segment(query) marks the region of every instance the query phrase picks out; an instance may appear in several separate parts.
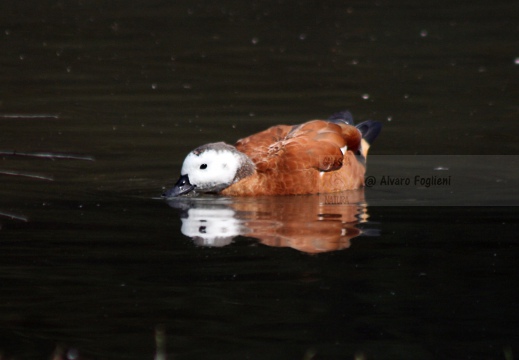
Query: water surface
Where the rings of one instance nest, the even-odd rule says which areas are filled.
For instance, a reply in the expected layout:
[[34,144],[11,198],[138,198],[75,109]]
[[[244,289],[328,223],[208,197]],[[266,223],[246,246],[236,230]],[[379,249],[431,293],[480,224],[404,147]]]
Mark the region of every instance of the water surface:
[[[517,204],[517,137],[518,94],[517,7],[513,1],[440,2],[328,1],[218,2],[127,1],[119,4],[51,1],[0,4],[0,281],[0,355],[7,358],[28,359],[59,355],[71,359],[150,359],[156,356],[179,359],[336,359],[341,358],[392,359],[510,359],[519,352],[517,296],[518,216],[516,207],[479,205]],[[420,160],[382,161],[380,156],[500,156],[498,162],[485,160],[463,168],[463,174],[478,184],[499,177],[505,181],[499,192],[453,197],[446,207],[424,201],[408,202],[424,192],[413,187],[369,188],[348,194],[344,203],[322,205],[320,196],[249,199],[206,198],[179,206],[159,199],[161,193],[175,182],[185,153],[201,144],[216,141],[231,142],[272,125],[326,117],[342,109],[350,109],[358,122],[370,118],[383,122],[383,132],[372,148],[367,173],[379,177],[401,166],[407,175],[420,168]],[[481,199],[470,204],[455,200]]]

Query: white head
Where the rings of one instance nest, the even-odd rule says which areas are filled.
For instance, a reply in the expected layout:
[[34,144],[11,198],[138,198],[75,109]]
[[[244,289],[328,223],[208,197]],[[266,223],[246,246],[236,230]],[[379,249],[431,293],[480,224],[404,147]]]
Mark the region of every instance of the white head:
[[183,163],[181,170],[181,176],[175,187],[169,190],[165,195],[167,197],[172,197],[184,194],[194,190],[201,192],[218,192],[247,176],[251,175],[254,171],[254,166],[251,160],[244,154],[240,152],[233,146],[221,142],[204,145],[194,150],[188,154]]

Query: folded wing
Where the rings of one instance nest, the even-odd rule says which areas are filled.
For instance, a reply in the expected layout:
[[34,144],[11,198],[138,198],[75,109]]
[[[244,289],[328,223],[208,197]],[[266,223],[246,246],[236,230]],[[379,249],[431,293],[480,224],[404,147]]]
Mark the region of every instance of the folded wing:
[[341,168],[346,150],[357,151],[360,147],[362,135],[358,129],[351,125],[320,120],[314,120],[301,125],[293,126],[281,125],[272,127],[264,131],[242,139],[236,143],[236,148],[251,158],[259,172],[266,172],[273,171],[277,172],[305,170],[312,168],[321,171],[332,171]]

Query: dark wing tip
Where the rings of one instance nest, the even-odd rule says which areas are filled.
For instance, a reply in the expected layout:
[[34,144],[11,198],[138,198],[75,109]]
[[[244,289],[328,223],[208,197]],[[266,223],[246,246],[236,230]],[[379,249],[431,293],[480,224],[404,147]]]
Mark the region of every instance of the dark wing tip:
[[354,125],[354,120],[352,115],[350,111],[346,110],[343,111],[335,113],[328,118],[328,122],[329,121],[333,123],[337,123],[339,124],[341,123],[349,125]]
[[[363,138],[370,144],[377,138],[381,131],[382,125],[380,122],[375,121],[371,120],[368,120],[363,122],[356,126],[361,133]],[[346,110],[332,114],[327,120],[333,123],[340,124],[354,125],[354,120],[352,115],[350,111]]]
[[382,128],[382,124],[380,122],[371,120],[368,120],[361,123],[356,126],[357,128],[361,133],[363,138],[370,144],[372,144],[375,139],[377,138],[380,133]]

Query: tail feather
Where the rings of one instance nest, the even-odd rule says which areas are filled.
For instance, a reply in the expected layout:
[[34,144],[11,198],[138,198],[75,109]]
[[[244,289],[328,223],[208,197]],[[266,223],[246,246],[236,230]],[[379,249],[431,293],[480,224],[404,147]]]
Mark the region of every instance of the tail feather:
[[357,128],[361,133],[363,138],[364,139],[370,144],[372,144],[376,138],[377,138],[380,133],[382,128],[382,124],[379,122],[371,120],[368,120],[361,123],[356,126]]

